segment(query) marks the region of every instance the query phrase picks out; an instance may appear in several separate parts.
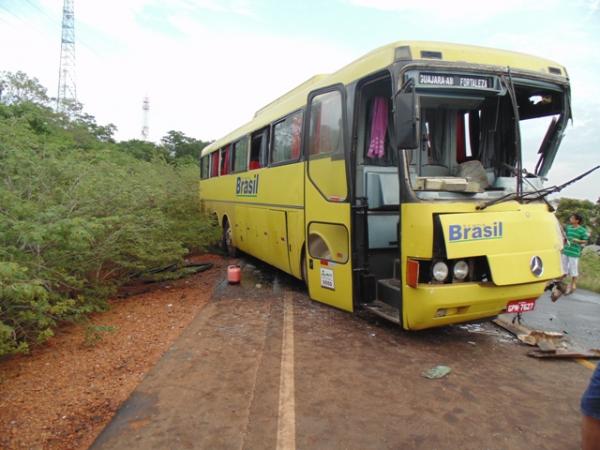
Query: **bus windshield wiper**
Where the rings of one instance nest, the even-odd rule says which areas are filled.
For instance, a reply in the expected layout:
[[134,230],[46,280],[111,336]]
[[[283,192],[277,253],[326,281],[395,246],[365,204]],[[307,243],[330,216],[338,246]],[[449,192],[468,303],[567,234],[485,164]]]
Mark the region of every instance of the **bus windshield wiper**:
[[[489,201],[477,206],[476,210],[482,210],[492,205],[502,202],[514,199],[520,200],[525,203],[529,203],[536,200],[543,199],[548,204],[549,204],[545,198],[548,195],[559,192],[566,187],[590,174],[591,173],[600,168],[600,164],[572,179],[560,185],[557,185],[542,189],[524,193],[519,195],[515,191],[498,198]],[[555,210],[552,206],[551,210]]]
[[[544,190],[540,190],[534,186],[534,185],[530,180],[529,182],[529,177],[542,179],[543,181],[547,181],[547,179],[543,178],[531,173],[524,168],[522,168],[521,171],[523,177],[522,179],[527,182],[527,183],[533,190],[533,192],[529,192],[521,195],[520,198],[523,199],[528,196],[536,193],[541,194],[545,191]],[[544,195],[539,197],[545,202],[550,212],[554,212],[555,208],[548,202]],[[510,169],[516,174],[518,169],[508,164],[504,163],[504,166]]]
[[[520,200],[524,197],[530,193],[523,194],[519,194],[518,190],[515,192],[511,192],[505,195],[500,197],[483,203],[475,208],[481,210],[482,210],[494,204],[515,199]],[[504,163],[504,166],[513,172],[513,174],[517,177],[524,175],[532,175],[525,169],[520,170],[508,164]],[[533,184],[528,181],[529,185],[538,192],[539,192],[533,185]]]
[[[564,183],[560,185],[557,185],[543,189],[539,191],[533,192],[528,193],[527,197],[532,196],[532,198],[527,198],[526,203],[537,200],[541,199],[545,199],[546,196],[553,193],[559,192],[566,187],[590,174],[596,170],[600,168],[600,164],[591,169]],[[533,194],[538,194],[537,196],[533,196]]]
[[476,206],[477,211],[478,210],[482,210],[486,208],[495,204],[519,198],[517,192],[510,192],[510,193],[494,199],[488,201]]

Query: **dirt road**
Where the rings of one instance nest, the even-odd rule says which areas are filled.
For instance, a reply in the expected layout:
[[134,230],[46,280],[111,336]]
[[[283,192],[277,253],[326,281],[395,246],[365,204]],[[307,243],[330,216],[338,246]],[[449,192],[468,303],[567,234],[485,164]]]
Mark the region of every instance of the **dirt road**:
[[[273,270],[245,266],[242,286],[230,286],[222,282],[216,289],[212,299],[135,391],[91,448],[98,449],[152,449],[223,448],[246,449],[282,448],[409,449],[508,449],[579,449],[579,399],[592,370],[574,362],[538,360],[525,356],[528,349],[519,345],[507,334],[486,323],[481,327],[452,327],[410,334],[370,316],[358,317],[309,301],[300,284]],[[421,372],[440,364],[449,366],[453,371],[443,379],[427,380]]]

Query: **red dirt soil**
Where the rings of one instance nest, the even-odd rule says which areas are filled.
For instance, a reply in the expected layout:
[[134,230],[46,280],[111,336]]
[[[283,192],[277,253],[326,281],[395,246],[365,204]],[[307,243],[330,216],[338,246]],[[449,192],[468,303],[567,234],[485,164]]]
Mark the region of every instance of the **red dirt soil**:
[[150,285],[149,291],[123,299],[110,300],[110,310],[91,316],[91,324],[115,328],[111,331],[101,332],[101,340],[90,346],[89,331],[86,341],[86,327],[81,325],[68,325],[57,330],[55,336],[42,346],[33,350],[30,355],[19,355],[0,361],[0,448],[59,449],[87,449],[119,407],[185,328],[209,300],[214,286],[226,264],[223,258],[213,255],[202,255],[190,258],[190,262],[213,262],[214,268],[180,280]]

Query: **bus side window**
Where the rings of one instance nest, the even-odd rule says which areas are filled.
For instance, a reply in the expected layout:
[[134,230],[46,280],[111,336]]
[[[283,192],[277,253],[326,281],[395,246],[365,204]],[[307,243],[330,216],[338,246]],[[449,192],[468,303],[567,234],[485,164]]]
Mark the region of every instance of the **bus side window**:
[[248,152],[248,140],[246,136],[241,139],[233,144],[232,159],[232,166],[233,172],[241,172],[247,170]]
[[226,146],[220,150],[221,154],[221,168],[220,175],[225,175],[229,173],[230,171],[230,145]]
[[343,101],[342,94],[338,89],[314,96],[310,103],[310,117],[308,143],[308,174],[310,179],[327,201],[338,202],[346,201],[347,195],[347,187],[344,154],[343,129]]
[[310,135],[309,146],[309,155],[339,154],[343,154],[342,129],[342,100],[339,92],[333,91],[315,97],[311,105]]
[[210,176],[209,169],[209,165],[210,161],[209,159],[209,155],[207,155],[201,158],[200,167],[200,173],[201,179],[205,179],[209,177]]
[[297,111],[283,120],[274,125],[271,161],[275,163],[298,160],[300,153],[300,142],[301,128],[303,115],[303,111]]
[[220,151],[216,150],[211,155],[211,164],[210,177],[217,177],[219,174],[219,157]]
[[267,156],[269,128],[266,128],[252,134],[251,141],[251,145],[249,166],[249,170],[259,169],[266,166]]

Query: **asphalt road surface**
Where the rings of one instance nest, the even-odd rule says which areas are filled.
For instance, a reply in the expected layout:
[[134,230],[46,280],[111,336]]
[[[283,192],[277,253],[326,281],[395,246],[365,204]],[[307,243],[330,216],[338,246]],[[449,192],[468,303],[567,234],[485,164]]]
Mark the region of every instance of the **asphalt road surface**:
[[[248,259],[245,263],[242,285],[230,286],[224,281],[216,287],[213,298],[141,383],[93,445],[94,449],[389,449],[580,449],[580,423],[579,400],[592,372],[588,366],[572,361],[541,360],[525,356],[529,348],[518,343],[512,336],[488,322],[476,325],[457,326],[419,332],[407,332],[367,314],[358,317],[309,300],[300,282]],[[442,379],[427,380],[421,373],[438,365],[450,366],[451,372]],[[563,298],[552,311],[560,311],[581,306],[577,296]],[[544,305],[532,317],[544,319]]]
[[600,295],[579,288],[572,294],[560,297],[556,303],[552,303],[548,291],[537,300],[534,311],[522,315],[523,324],[529,328],[550,331],[566,332],[567,335],[574,344],[583,349],[600,349]]

